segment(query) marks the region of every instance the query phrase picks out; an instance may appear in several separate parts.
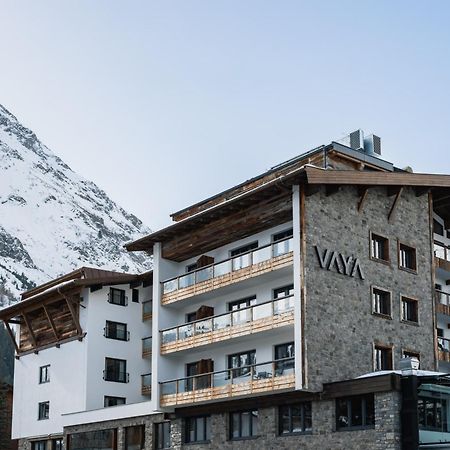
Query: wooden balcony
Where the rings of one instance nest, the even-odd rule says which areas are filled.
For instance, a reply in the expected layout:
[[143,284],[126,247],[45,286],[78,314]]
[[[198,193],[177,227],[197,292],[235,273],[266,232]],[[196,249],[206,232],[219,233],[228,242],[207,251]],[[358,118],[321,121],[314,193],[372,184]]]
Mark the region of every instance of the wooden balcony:
[[436,268],[444,270],[450,273],[450,249],[443,244],[435,241],[434,244],[434,248],[435,264]]
[[436,312],[450,316],[450,294],[439,290],[435,290],[436,306]]
[[144,321],[151,320],[152,318],[152,301],[150,300],[142,303],[142,320]]
[[141,375],[141,394],[145,396],[151,396],[151,373],[147,374]]
[[259,364],[193,376],[161,383],[161,394],[160,405],[163,407],[184,405],[260,394],[275,391],[291,390],[295,388],[295,381],[294,358],[285,359]]
[[216,263],[207,266],[177,277],[162,282],[162,295],[161,302],[164,306],[193,296],[201,294],[271,272],[293,264],[292,238],[288,238],[256,249],[247,253]]
[[145,358],[150,358],[152,353],[152,337],[142,338],[142,357]]
[[293,295],[250,306],[250,307],[199,320],[161,331],[161,355],[189,349],[265,331],[294,324],[294,300]]

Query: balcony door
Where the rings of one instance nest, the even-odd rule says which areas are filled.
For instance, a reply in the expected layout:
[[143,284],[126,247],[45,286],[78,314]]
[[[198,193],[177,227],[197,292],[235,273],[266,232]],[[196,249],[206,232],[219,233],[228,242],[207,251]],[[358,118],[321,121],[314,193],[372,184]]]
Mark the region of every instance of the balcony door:
[[284,344],[276,345],[274,350],[274,354],[276,362],[275,365],[275,375],[277,376],[286,375],[294,373],[295,361],[294,363],[295,351],[295,347],[294,342],[290,342]]
[[[204,389],[211,387],[211,381],[212,375],[209,374],[214,371],[214,361],[211,359],[202,359],[202,360],[191,363],[186,364],[186,376],[185,391],[188,392],[193,390]],[[209,375],[198,376],[202,374],[207,374]]]
[[232,314],[232,325],[238,325],[247,322],[251,320],[251,310],[247,308],[256,304],[256,296],[252,296],[235,301],[228,303],[228,309]]
[[230,355],[228,357],[228,369],[234,369],[229,372],[232,373],[233,379],[242,378],[246,378],[250,376],[251,372],[251,366],[254,366],[256,363],[256,352],[257,351],[253,350],[248,351]]

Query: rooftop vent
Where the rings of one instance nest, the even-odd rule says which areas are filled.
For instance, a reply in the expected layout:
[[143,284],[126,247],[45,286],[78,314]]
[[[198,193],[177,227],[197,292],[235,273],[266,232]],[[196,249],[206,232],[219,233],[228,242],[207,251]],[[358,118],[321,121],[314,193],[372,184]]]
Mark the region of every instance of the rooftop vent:
[[346,136],[338,141],[336,141],[351,148],[365,153],[372,156],[381,156],[381,138],[373,134],[372,134],[364,138],[364,131],[359,129],[350,133]]

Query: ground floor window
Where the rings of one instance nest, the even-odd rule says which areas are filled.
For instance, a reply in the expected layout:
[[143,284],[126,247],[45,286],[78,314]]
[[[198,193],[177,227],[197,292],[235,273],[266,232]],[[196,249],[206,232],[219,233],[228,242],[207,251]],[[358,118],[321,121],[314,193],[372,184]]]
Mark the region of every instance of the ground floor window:
[[279,434],[282,435],[308,433],[312,431],[312,413],[311,402],[303,402],[297,404],[282,406],[279,407]]
[[143,450],[145,447],[145,428],[144,425],[125,427],[125,450]]
[[117,446],[116,429],[109,429],[107,430],[102,430],[80,433],[76,433],[69,435],[69,446],[70,450],[84,450],[88,449],[103,450],[116,450]]
[[235,412],[230,414],[230,439],[238,439],[252,437],[257,436],[259,431],[258,422],[258,410],[252,410],[248,411]]
[[373,427],[375,423],[374,400],[373,394],[362,396],[354,396],[342,398],[336,400],[336,430],[343,430],[355,428],[362,428]]
[[210,416],[201,416],[199,417],[185,418],[185,443],[204,442],[210,440]]
[[31,443],[31,450],[47,450],[47,445],[46,447],[47,441],[36,441]]
[[63,450],[63,440],[62,438],[60,439],[56,439],[52,440],[52,450]]
[[171,448],[170,429],[170,422],[155,423],[154,435],[155,437],[155,450],[169,449]]
[[122,405],[126,403],[126,398],[120,397],[108,396],[104,396],[104,407],[108,407]]

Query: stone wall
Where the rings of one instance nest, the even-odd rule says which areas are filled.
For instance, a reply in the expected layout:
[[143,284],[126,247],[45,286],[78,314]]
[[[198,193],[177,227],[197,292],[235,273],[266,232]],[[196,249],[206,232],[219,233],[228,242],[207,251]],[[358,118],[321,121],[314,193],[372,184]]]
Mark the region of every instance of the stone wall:
[[5,384],[0,384],[0,450],[13,450],[17,449],[17,441],[12,441],[11,438],[12,405],[12,394],[13,396],[12,386]]
[[[369,190],[362,212],[358,213],[357,206],[360,197],[355,187],[341,187],[339,191],[327,196],[324,189],[306,198],[306,281],[305,339],[307,367],[307,388],[321,391],[322,383],[345,380],[373,371],[373,346],[375,341],[393,346],[394,368],[398,368],[403,348],[420,352],[421,369],[434,369],[433,323],[430,230],[427,194],[417,197],[412,189],[405,187],[393,218],[390,223],[387,218],[395,197],[389,196],[386,188],[374,188]],[[328,249],[350,257],[359,258],[365,277],[362,281],[359,276],[351,277],[337,272],[336,268],[327,270],[320,267],[315,245],[322,250]],[[383,318],[372,314],[371,285],[392,291],[392,319]],[[390,265],[370,259],[370,232],[390,238]],[[417,274],[398,269],[397,244],[398,240],[417,249]],[[419,325],[400,322],[400,294],[419,299]]]

